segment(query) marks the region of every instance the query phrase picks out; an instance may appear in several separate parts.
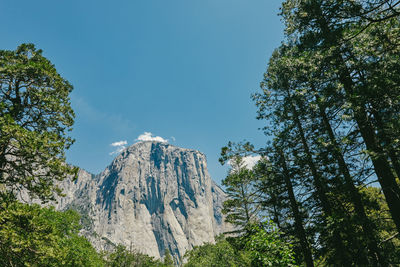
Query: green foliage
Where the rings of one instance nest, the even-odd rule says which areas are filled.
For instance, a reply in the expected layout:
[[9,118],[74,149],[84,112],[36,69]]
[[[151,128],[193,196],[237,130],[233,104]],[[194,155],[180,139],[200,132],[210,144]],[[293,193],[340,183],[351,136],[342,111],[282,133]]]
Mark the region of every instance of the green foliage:
[[236,226],[238,232],[243,232],[248,224],[257,219],[256,216],[258,210],[258,206],[254,204],[255,202],[255,194],[253,186],[254,175],[252,171],[247,168],[244,163],[242,157],[238,156],[233,156],[230,160],[231,169],[229,175],[221,183],[226,187],[226,191],[228,198],[223,204],[223,208],[222,212],[226,215],[226,221]]
[[381,189],[376,187],[368,186],[360,190],[365,204],[368,216],[374,224],[377,229],[379,235],[380,245],[389,262],[400,263],[400,243],[399,234],[396,230],[396,227],[392,220],[384,219],[382,218],[390,218],[390,214],[384,196],[381,191]]
[[74,114],[70,105],[69,94],[72,90],[72,85],[60,76],[49,60],[42,56],[42,51],[35,48],[33,44],[22,44],[14,51],[0,50],[0,183],[6,187],[2,190],[14,195],[21,190],[26,190],[33,197],[37,197],[44,201],[53,199],[54,192],[61,193],[53,181],[63,179],[68,175],[74,174],[76,170],[65,163],[64,149],[68,148],[74,142],[67,134],[71,129],[73,123]]
[[105,256],[106,266],[111,267],[166,267],[171,265],[166,265],[159,260],[155,260],[154,258],[136,251],[131,251],[122,245],[118,245],[113,252]]
[[0,266],[104,266],[101,258],[89,242],[83,237],[77,235],[80,228],[79,221],[79,215],[75,212],[71,211],[59,212],[54,210],[54,208],[42,208],[38,205],[29,205],[16,202],[2,202],[0,209]]
[[280,233],[274,224],[270,223],[264,223],[262,226],[258,225],[251,225],[249,231],[250,229],[251,235],[247,239],[245,247],[249,253],[251,261],[251,266],[283,266],[295,266],[294,254],[291,245],[283,241]]
[[[272,55],[259,92],[252,97],[258,108],[257,117],[267,122],[263,129],[269,141],[266,147],[257,150],[268,157],[269,163],[258,170],[253,170],[252,186],[248,194],[257,192],[256,203],[262,203],[261,212],[266,214],[275,221],[286,238],[295,244],[296,260],[308,266],[386,266],[398,263],[398,233],[400,229],[400,188],[396,178],[400,177],[400,78],[400,33],[399,28],[400,2],[381,0],[374,1],[293,0],[285,0],[282,4],[281,15],[285,24],[285,41]],[[230,143],[221,151],[221,164],[235,156],[256,151],[252,145],[238,146]],[[365,187],[372,181],[377,181],[381,187],[373,189]],[[231,205],[232,209],[240,212],[238,206]]]
[[248,257],[244,251],[239,251],[235,250],[233,246],[225,239],[221,239],[214,244],[208,243],[201,246],[196,246],[191,250],[186,252],[185,257],[187,259],[187,263],[183,266],[188,267],[230,267],[249,266],[250,264]]
[[227,266],[231,267],[236,266],[252,266],[256,267],[271,266],[295,266],[294,255],[291,245],[286,242],[282,239],[281,234],[273,223],[266,223],[262,224],[248,224],[246,227],[246,234],[241,236],[223,238],[225,237],[217,237],[217,242],[214,244],[207,243],[201,246],[196,246],[185,254],[188,261],[184,266],[187,267]]
[[165,252],[163,263],[165,267],[173,267],[174,265],[174,261],[168,249]]

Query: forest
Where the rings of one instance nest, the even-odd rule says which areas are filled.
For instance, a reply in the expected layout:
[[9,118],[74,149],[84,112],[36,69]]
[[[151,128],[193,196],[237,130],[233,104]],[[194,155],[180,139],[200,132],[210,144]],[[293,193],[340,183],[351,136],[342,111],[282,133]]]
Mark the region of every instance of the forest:
[[[222,149],[221,161],[234,160],[234,171],[223,181],[232,200],[225,203],[225,210],[231,223],[244,226],[264,216],[272,220],[283,233],[281,237],[293,245],[297,263],[309,266],[394,266],[399,264],[400,197],[399,124],[399,10],[397,1],[285,1],[282,6],[281,15],[286,27],[284,40],[271,57],[259,91],[251,97],[257,107],[257,118],[265,121],[264,132],[268,139],[266,147],[256,149],[248,142],[230,143]],[[251,171],[245,170],[241,164],[241,157],[254,153],[260,154],[264,157]]]
[[[265,147],[256,147],[248,141],[230,142],[221,149],[220,164],[230,164],[230,171],[222,183],[229,198],[224,204],[225,220],[235,226],[233,231],[217,237],[216,243],[193,247],[179,264],[189,266],[400,266],[400,11],[400,0],[285,0],[279,13],[285,26],[284,38],[269,60],[260,88],[250,97],[257,108],[257,118],[265,125],[261,130],[265,135]],[[35,198],[46,204],[62,193],[56,182],[77,174],[77,168],[65,164],[65,151],[75,142],[69,135],[74,122],[74,115],[69,96],[73,89],[72,85],[58,73],[54,66],[33,44],[22,44],[14,51],[0,50],[0,266],[172,266],[177,264],[168,252],[162,261],[118,245],[112,252],[98,252],[87,239],[78,234],[82,226],[82,220],[76,211],[57,211],[53,208],[20,203],[21,197]],[[261,158],[250,170],[244,163],[244,157],[260,154]]]

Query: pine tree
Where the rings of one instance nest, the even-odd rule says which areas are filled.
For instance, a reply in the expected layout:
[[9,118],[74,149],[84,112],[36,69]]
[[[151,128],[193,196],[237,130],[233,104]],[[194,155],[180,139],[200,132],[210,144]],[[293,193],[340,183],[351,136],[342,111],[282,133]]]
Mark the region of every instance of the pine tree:
[[165,252],[164,256],[163,265],[166,267],[173,267],[174,265],[174,261],[171,255],[169,250],[167,249]]
[[257,220],[257,213],[259,209],[259,205],[256,203],[257,193],[254,189],[253,183],[254,179],[254,175],[253,171],[247,168],[241,156],[235,154],[229,161],[231,168],[227,177],[221,183],[226,187],[226,191],[228,198],[223,204],[223,208],[222,212],[226,215],[226,221],[231,223],[236,226],[236,232],[241,233],[246,232],[246,227],[255,220]]
[[[337,23],[338,19],[348,16],[352,19],[352,14],[347,12],[347,7],[343,1],[295,1],[287,0],[284,4],[282,13],[287,24],[287,31],[290,36],[299,40],[298,46],[304,51],[319,51],[324,55],[318,68],[326,68],[324,72],[331,71],[336,74],[336,78],[340,83],[338,90],[342,90],[343,94],[350,105],[349,109],[352,116],[357,125],[368,152],[376,174],[384,192],[392,217],[400,231],[400,210],[395,207],[400,207],[400,189],[393,174],[393,162],[397,163],[395,158],[391,158],[389,154],[392,143],[385,144],[381,134],[382,130],[378,129],[376,123],[370,119],[373,114],[371,110],[376,109],[376,114],[387,112],[374,104],[374,98],[371,92],[386,95],[379,87],[375,88],[370,84],[365,84],[360,67],[377,65],[377,60],[381,59],[385,62],[384,56],[391,52],[384,48],[381,56],[375,52],[375,57],[370,61],[365,59],[368,54],[356,54],[357,50],[353,45],[356,41],[349,41],[343,36],[359,31],[362,26],[350,23]],[[392,35],[386,43],[390,43],[393,39]],[[388,30],[393,36],[396,32]],[[389,92],[394,93],[388,88],[384,88]],[[393,19],[392,23],[399,23]],[[372,34],[366,37],[374,37]],[[399,63],[390,63],[394,65]]]
[[42,51],[35,48],[33,44],[22,44],[15,51],[1,50],[0,55],[0,183],[4,186],[8,193],[14,196],[22,190],[26,190],[32,197],[37,197],[44,201],[54,198],[54,191],[61,193],[54,182],[63,179],[68,175],[74,174],[76,170],[65,163],[64,151],[73,143],[73,139],[67,135],[74,121],[74,114],[70,104],[69,95],[73,87],[69,82],[62,78],[50,61],[42,55]]

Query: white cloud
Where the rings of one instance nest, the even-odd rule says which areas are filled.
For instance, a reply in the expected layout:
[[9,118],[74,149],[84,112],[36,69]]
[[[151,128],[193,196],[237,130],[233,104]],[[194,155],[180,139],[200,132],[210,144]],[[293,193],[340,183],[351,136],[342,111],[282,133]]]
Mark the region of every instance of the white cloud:
[[176,140],[177,139],[173,136],[171,136],[172,141],[175,142]]
[[[248,169],[252,169],[261,158],[260,154],[255,156],[248,156],[242,157],[243,166],[247,168]],[[231,161],[230,159],[228,162],[228,163],[231,167],[232,166]]]
[[261,158],[260,154],[255,156],[249,156],[243,157],[243,161],[245,165],[248,169],[252,169]]
[[109,153],[109,155],[119,154],[120,153],[126,148],[127,142],[126,140],[122,140],[124,141],[119,141],[111,143],[111,144],[109,145],[117,148],[112,152]]
[[119,146],[123,146],[127,145],[127,141],[125,139],[124,141],[120,141],[112,143],[111,146],[118,147]]
[[168,140],[163,138],[159,136],[152,136],[154,135],[150,132],[144,132],[144,133],[138,136],[137,141],[154,141],[158,142],[167,143],[168,141]]

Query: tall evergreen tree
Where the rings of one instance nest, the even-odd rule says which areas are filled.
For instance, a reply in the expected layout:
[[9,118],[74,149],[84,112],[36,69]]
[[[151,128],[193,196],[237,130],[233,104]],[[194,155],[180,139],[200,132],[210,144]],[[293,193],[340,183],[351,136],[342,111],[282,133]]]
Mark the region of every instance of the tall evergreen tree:
[[231,223],[236,226],[236,232],[243,233],[247,231],[247,226],[257,220],[257,214],[259,207],[256,200],[258,192],[254,189],[254,174],[252,170],[247,168],[241,156],[235,154],[229,161],[231,168],[229,174],[221,183],[226,187],[226,191],[228,198],[223,204],[223,208],[222,212],[226,215],[226,221]]
[[[264,131],[274,142],[262,151],[268,158],[268,162],[254,169],[254,187],[263,206],[261,212],[267,213],[287,236],[293,235],[299,242],[303,261],[310,267],[314,260],[340,266],[388,266],[396,257],[382,245],[382,231],[377,220],[369,214],[372,204],[364,198],[363,187],[377,179],[384,194],[394,224],[400,233],[400,189],[397,180],[400,175],[400,87],[400,45],[399,19],[400,2],[388,0],[367,1],[299,0],[287,0],[283,2],[282,14],[286,28],[286,41],[272,56],[259,93],[252,96],[258,108],[258,118],[267,121]],[[254,149],[248,146],[244,153]],[[395,238],[395,232],[388,239]]]
[[[379,137],[379,131],[371,118],[371,114],[368,107],[372,106],[373,100],[369,92],[367,95],[363,89],[367,88],[372,89],[369,84],[365,84],[358,73],[358,66],[360,66],[371,63],[364,59],[366,55],[358,55],[354,53],[353,43],[345,40],[344,36],[349,32],[354,32],[360,29],[360,26],[349,23],[345,20],[341,23],[337,23],[341,16],[346,15],[352,15],[343,6],[347,5],[342,1],[325,1],[321,0],[307,1],[293,1],[289,0],[284,3],[283,13],[287,26],[287,31],[291,38],[298,38],[298,46],[305,51],[320,51],[325,54],[320,66],[326,67],[330,66],[331,71],[335,72],[338,80],[341,86],[338,90],[342,90],[346,99],[350,104],[351,114],[358,127],[363,140],[370,156],[378,179],[381,185],[390,209],[392,217],[400,231],[400,210],[395,207],[400,207],[400,188],[396,182],[391,163],[396,160],[390,158],[388,154],[390,144],[385,144]],[[371,90],[379,93],[382,90]]]
[[64,151],[73,143],[73,139],[67,135],[74,121],[74,114],[70,104],[69,95],[73,88],[70,83],[60,76],[51,62],[42,55],[42,51],[35,48],[33,44],[22,44],[15,51],[1,50],[0,55],[0,183],[6,188],[7,192],[14,196],[24,189],[33,197],[37,197],[44,201],[49,199],[53,199],[54,191],[61,193],[54,182],[63,179],[70,174],[76,171],[65,163]]

